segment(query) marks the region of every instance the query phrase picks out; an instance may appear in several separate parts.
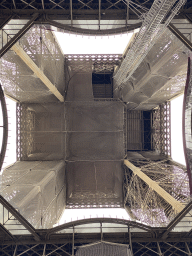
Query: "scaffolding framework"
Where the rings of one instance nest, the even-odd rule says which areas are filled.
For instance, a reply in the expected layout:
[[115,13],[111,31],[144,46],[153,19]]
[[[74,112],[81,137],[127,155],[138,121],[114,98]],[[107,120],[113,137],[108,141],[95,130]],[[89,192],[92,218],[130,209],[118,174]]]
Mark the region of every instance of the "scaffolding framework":
[[[129,50],[125,58],[115,76],[117,86],[120,87],[124,86],[134,72],[141,63],[159,36],[163,34],[164,31],[174,17],[185,2],[184,0],[179,1],[157,1],[159,0],[153,2],[153,4],[148,12],[145,17],[140,30],[133,44]],[[171,8],[172,10],[170,16],[168,14]],[[161,24],[164,19],[164,23],[162,26]],[[173,5],[177,2],[175,6]],[[165,16],[168,15],[168,17]]]
[[130,169],[125,169],[124,196],[124,205],[128,207],[136,218],[148,224],[148,225],[157,226],[155,225],[165,226],[174,218],[176,214],[182,211],[185,205],[190,201],[189,180],[186,169],[182,169],[178,166],[171,163],[166,159],[158,161],[154,161],[141,157],[136,159],[132,159],[131,162],[124,160],[125,165]]

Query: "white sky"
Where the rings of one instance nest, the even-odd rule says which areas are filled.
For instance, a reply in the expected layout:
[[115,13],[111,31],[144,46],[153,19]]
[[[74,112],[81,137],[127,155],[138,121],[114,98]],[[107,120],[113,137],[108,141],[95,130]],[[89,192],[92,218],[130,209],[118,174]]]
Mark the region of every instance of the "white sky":
[[96,208],[92,209],[65,209],[63,214],[58,224],[59,225],[69,222],[83,219],[88,218],[104,218],[102,217],[117,218],[122,219],[131,220],[125,209],[119,208],[105,208],[103,209],[99,208]]
[[124,51],[133,33],[127,33],[118,35],[102,36],[88,36],[72,34],[59,32],[54,32],[61,47],[64,54],[122,54]]
[[171,155],[173,160],[177,162],[186,166],[183,148],[182,128],[182,121],[183,101],[183,95],[182,95],[171,101]]
[[[16,102],[15,102],[8,98],[6,98],[6,102],[8,115],[8,141],[6,153],[3,166],[2,169],[16,161]],[[0,145],[2,145],[3,134],[2,130],[3,130],[1,127],[0,140]],[[3,123],[2,112],[1,112],[0,113],[0,124],[2,125]],[[0,110],[1,111],[1,109]]]

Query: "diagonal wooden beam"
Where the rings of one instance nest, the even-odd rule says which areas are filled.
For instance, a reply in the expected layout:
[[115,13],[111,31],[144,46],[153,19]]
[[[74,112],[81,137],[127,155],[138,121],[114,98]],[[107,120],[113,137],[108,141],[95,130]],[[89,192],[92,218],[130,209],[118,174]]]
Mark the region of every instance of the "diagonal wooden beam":
[[144,173],[140,170],[142,169],[135,166],[130,162],[128,160],[124,160],[124,164],[130,169],[132,170],[134,174],[141,178],[146,184],[155,191],[167,202],[174,208],[177,213],[181,212],[185,207],[184,207],[182,203],[178,201],[174,198],[167,192],[154,181],[150,178]]
[[11,49],[22,59],[25,63],[34,73],[45,85],[61,102],[64,102],[64,98],[54,85],[51,82],[44,74],[43,72],[34,62],[21,47],[17,44],[14,44]]

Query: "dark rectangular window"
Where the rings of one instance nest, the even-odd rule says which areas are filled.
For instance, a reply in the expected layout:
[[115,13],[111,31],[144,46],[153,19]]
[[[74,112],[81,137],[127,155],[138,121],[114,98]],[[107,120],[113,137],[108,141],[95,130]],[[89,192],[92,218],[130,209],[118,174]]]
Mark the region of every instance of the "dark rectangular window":
[[92,78],[93,94],[94,98],[113,98],[113,89],[112,78],[112,74],[106,73],[108,74],[104,73],[100,74],[96,73],[92,73]]

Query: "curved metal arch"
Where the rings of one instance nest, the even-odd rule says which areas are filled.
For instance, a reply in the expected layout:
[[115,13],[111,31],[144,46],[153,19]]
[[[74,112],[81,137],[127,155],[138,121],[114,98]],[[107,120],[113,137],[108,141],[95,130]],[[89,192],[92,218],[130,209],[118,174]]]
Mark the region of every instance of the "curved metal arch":
[[186,118],[185,113],[185,109],[187,102],[186,103],[187,98],[189,85],[190,81],[190,77],[192,76],[191,71],[191,59],[192,58],[188,57],[188,62],[187,75],[185,89],[184,93],[183,106],[183,110],[182,127],[183,146],[184,154],[186,162],[187,171],[189,179],[190,194],[192,195],[192,176],[191,172],[192,172],[190,163],[191,161],[191,159],[188,154],[187,151],[186,135],[185,132],[185,122]]
[[152,235],[152,237],[156,237],[156,233],[154,228],[151,227],[144,224],[138,223],[138,222],[121,219],[111,218],[90,218],[88,219],[84,219],[71,222],[63,224],[59,226],[47,230],[46,237],[49,238],[50,236],[51,235],[64,229],[65,229],[85,224],[100,223],[111,223],[127,225],[129,227],[131,227],[138,228],[151,233]]
[[7,146],[8,134],[8,122],[7,109],[4,95],[3,90],[1,84],[0,85],[0,98],[2,110],[3,120],[3,137],[1,149],[0,160],[0,172],[2,167],[4,160]]
[[[135,29],[140,28],[142,24],[141,22],[131,25],[127,27],[127,26],[119,28],[102,30],[95,30],[78,28],[70,26],[63,24],[60,23],[49,19],[47,15],[45,18],[45,21],[42,23],[47,24],[61,29],[64,31],[70,32],[71,33],[87,35],[109,35],[120,34],[132,31]],[[38,21],[34,23],[38,24]]]

